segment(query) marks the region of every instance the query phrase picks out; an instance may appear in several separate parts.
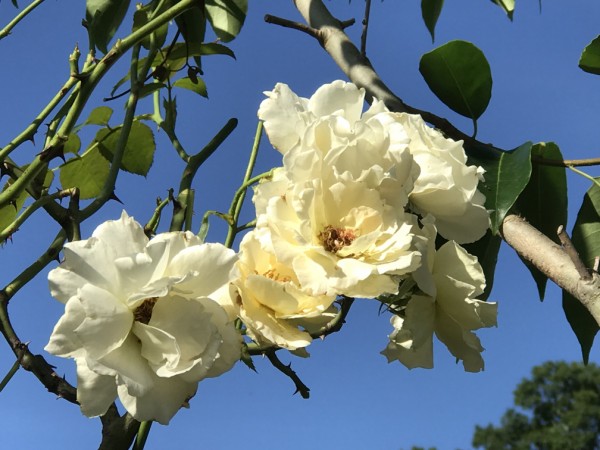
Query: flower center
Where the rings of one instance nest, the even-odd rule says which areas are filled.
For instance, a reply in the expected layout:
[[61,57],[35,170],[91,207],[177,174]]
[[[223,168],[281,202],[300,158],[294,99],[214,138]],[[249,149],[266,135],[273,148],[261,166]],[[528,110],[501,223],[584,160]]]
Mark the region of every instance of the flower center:
[[149,298],[143,301],[133,312],[134,316],[134,320],[144,324],[148,324],[151,318],[153,309],[155,305],[158,300],[158,296],[153,298]]
[[286,282],[290,282],[291,278],[287,276],[282,276],[278,271],[273,268],[271,268],[261,275],[265,277],[271,279],[275,281],[284,283]]
[[346,246],[351,244],[356,237],[355,232],[350,229],[338,228],[328,225],[324,231],[320,232],[318,236],[326,250],[332,253],[336,253]]

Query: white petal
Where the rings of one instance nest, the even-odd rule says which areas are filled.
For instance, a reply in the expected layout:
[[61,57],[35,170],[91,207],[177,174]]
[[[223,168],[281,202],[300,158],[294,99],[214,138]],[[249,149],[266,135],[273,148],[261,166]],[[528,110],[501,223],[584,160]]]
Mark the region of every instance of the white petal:
[[81,288],[78,295],[85,317],[75,331],[90,358],[97,359],[102,357],[120,346],[129,334],[133,320],[133,313],[109,292],[97,287],[88,284]]
[[127,411],[138,421],[146,421],[153,420],[167,426],[169,422],[181,407],[187,405],[187,401],[196,394],[197,387],[197,383],[189,383],[177,377],[164,379],[154,375],[153,382],[153,388],[143,395],[131,395],[126,386],[122,385],[118,385],[118,392],[119,398]]
[[273,146],[283,154],[293,147],[304,133],[306,125],[302,115],[306,114],[307,100],[299,97],[294,93],[290,89],[286,84],[278,83],[272,92],[264,92],[269,98],[263,101],[260,106],[258,112],[259,119],[263,120],[265,129]]
[[364,97],[365,93],[364,89],[357,88],[354,84],[345,82],[341,80],[337,80],[331,83],[321,86],[310,99],[308,105],[308,109],[318,117],[334,114],[338,114],[344,117],[352,124],[360,119],[364,103]]
[[96,417],[104,414],[117,397],[117,388],[114,376],[99,375],[89,369],[84,358],[76,358],[77,368],[77,400],[80,405],[82,413],[88,417]]
[[62,357],[73,357],[83,354],[82,343],[80,339],[74,331],[82,322],[86,316],[78,297],[74,296],[66,304],[64,313],[55,326],[49,341],[44,349],[50,353]]
[[172,275],[183,274],[193,274],[177,285],[177,290],[182,291],[188,291],[193,297],[209,297],[224,285],[231,281],[231,272],[234,265],[237,260],[237,256],[234,251],[220,244],[215,243],[192,246],[180,252],[172,261],[169,267],[168,274]]
[[101,374],[117,375],[117,384],[125,384],[132,395],[143,395],[153,388],[154,375],[147,362],[141,355],[141,346],[137,339],[131,334],[121,346],[97,361],[88,358],[88,367],[95,372]]

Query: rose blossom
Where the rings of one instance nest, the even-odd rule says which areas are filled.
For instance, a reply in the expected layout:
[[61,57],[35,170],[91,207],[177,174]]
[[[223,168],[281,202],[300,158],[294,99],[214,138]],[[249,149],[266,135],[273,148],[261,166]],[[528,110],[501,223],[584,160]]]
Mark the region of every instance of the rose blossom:
[[49,274],[50,289],[53,297],[65,304],[65,312],[55,327],[46,350],[54,355],[74,358],[77,364],[78,401],[84,414],[91,417],[104,414],[117,395],[130,414],[139,421],[152,420],[167,424],[174,414],[195,395],[198,382],[204,378],[217,376],[229,370],[240,357],[241,339],[225,309],[214,300],[230,280],[230,273],[236,260],[235,253],[219,244],[204,244],[190,232],[162,233],[149,241],[139,224],[123,212],[121,219],[102,223],[89,239],[66,244],[64,250],[65,260]]
[[484,364],[481,355],[483,348],[473,330],[496,325],[497,304],[475,299],[482,294],[485,287],[485,277],[477,259],[453,241],[448,241],[435,252],[435,230],[426,223],[424,233],[431,236],[426,242],[428,249],[422,249],[422,253],[426,254],[427,264],[414,273],[414,278],[423,294],[413,295],[404,309],[390,319],[394,328],[387,347],[382,353],[389,361],[398,360],[409,368],[420,367],[429,368],[433,367],[433,332],[442,341],[456,358],[462,360],[466,371],[473,372],[483,370]]

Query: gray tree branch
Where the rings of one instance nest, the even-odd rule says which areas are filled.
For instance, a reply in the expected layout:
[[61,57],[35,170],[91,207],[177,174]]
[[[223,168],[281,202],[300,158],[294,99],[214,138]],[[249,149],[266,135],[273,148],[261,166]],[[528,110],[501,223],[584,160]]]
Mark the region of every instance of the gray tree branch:
[[[344,31],[340,21],[333,17],[321,0],[293,0],[296,7],[309,26],[317,32],[320,44],[353,83],[365,89],[367,99],[376,98],[384,102],[391,111],[419,114],[428,122],[444,131],[447,135],[457,140],[465,140],[465,146],[477,148],[484,146],[491,150],[498,150],[488,144],[484,144],[466,135],[444,119],[425,111],[421,111],[406,104],[388,88],[378,75],[368,59],[363,56]],[[507,215],[503,222],[502,237],[517,253],[530,262],[559,286],[569,292],[585,306],[600,325],[600,277],[595,273],[590,281],[583,281],[571,259],[561,246],[556,244],[520,217],[513,215]]]

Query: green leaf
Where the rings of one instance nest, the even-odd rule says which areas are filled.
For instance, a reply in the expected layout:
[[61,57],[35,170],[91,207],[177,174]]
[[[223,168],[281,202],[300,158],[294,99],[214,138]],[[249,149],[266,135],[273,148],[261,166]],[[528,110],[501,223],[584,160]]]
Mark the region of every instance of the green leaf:
[[17,0],[12,0],[12,4],[13,4],[15,8],[19,8]]
[[114,35],[121,24],[129,7],[130,0],[86,0],[86,17],[88,33],[91,44],[106,54],[108,45]]
[[89,199],[98,196],[101,192],[109,173],[110,164],[100,153],[99,149],[94,147],[90,150],[85,152],[82,156],[71,159],[60,167],[60,173],[59,178],[63,189],[66,189],[75,187],[79,188],[81,199]]
[[[573,229],[571,239],[582,260],[587,267],[593,267],[595,257],[600,255],[600,188],[594,183],[585,195]],[[563,290],[563,308],[566,316],[580,344],[584,363],[588,362],[589,354],[596,334],[600,328],[592,316],[581,303],[567,292]]]
[[488,299],[493,287],[494,277],[498,254],[502,240],[499,235],[492,234],[491,230],[488,230],[486,234],[480,239],[474,243],[468,244],[463,244],[463,247],[471,254],[477,257],[479,262],[481,265],[484,272],[486,282],[486,286],[483,294],[478,298],[482,300],[486,300]]
[[[133,18],[133,24],[132,31],[135,31],[147,24],[150,20],[150,16],[153,12],[156,15],[160,14],[165,11],[168,7],[172,5],[170,1],[162,2],[162,7],[155,11],[155,6],[153,1],[147,5],[139,7],[135,12]],[[168,23],[166,23],[151,34],[154,35],[154,44],[157,48],[163,46],[168,32]],[[149,51],[152,45],[150,35],[147,35],[142,41],[142,46]]]
[[247,14],[248,4],[248,0],[205,0],[205,7],[206,15],[217,37],[224,42],[228,42],[234,39],[239,33],[244,23]]
[[154,82],[154,83],[145,84],[139,91],[139,98],[143,98],[167,86],[163,83],[158,82]]
[[491,97],[492,79],[490,67],[483,53],[470,42],[455,40],[441,46],[423,55],[420,61],[419,69],[429,87],[436,96],[451,109],[464,116],[471,118],[475,122],[487,108]]
[[579,67],[585,71],[593,74],[600,75],[600,35],[590,42],[591,43],[586,46],[582,53],[581,57],[579,61]]
[[76,133],[70,133],[67,140],[64,145],[63,149],[64,153],[70,153],[77,154],[79,151],[81,147],[81,141],[79,137]]
[[171,100],[163,99],[163,105],[165,112],[165,120],[159,125],[168,133],[174,132],[177,116],[177,110],[176,97]]
[[[190,45],[200,45],[204,42],[206,27],[206,17],[204,13],[204,9],[195,5],[194,7],[186,11],[175,19],[176,24],[186,43]],[[201,60],[200,56],[195,56],[194,59],[199,68],[201,68]]]
[[441,12],[445,0],[421,0],[421,7],[422,17],[426,26],[429,31],[432,38],[432,42],[434,42],[435,36],[435,27]]
[[[233,51],[224,45],[216,43],[200,44],[194,44],[178,43],[173,46],[169,53],[167,46],[159,52],[163,54],[158,54],[152,63],[153,68],[159,66],[166,68],[169,78],[178,71],[185,66],[188,58],[192,57],[214,55],[226,55],[235,59],[235,55]],[[114,95],[118,88],[130,79],[130,74],[129,72],[115,84],[111,92],[111,96]],[[145,64],[146,58],[142,58],[138,63],[141,67]],[[168,55],[166,59],[161,55]]]
[[174,86],[190,90],[206,98],[208,98],[207,90],[204,81],[200,78],[197,79],[197,83],[194,83],[189,77],[185,77],[178,80],[174,83]]
[[[501,7],[506,13],[509,19],[512,20],[515,6],[515,0],[490,0],[494,3]],[[541,2],[540,4],[540,9],[541,7]]]
[[493,234],[497,234],[504,218],[528,183],[531,173],[531,161],[530,156],[532,145],[530,141],[515,149],[507,152],[501,152],[499,156],[489,151],[489,156],[485,156],[485,148],[476,155],[471,152],[468,163],[480,165],[486,170],[484,183],[480,183],[479,188],[486,197],[485,207],[490,211],[491,230]]
[[99,106],[92,111],[84,123],[84,125],[94,125],[107,126],[110,119],[114,111],[110,107],[104,106]]
[[[567,192],[566,169],[562,167],[539,164],[533,164],[530,180],[519,199],[517,205],[520,214],[532,225],[555,242],[560,244],[557,234],[557,230],[560,225],[567,226]],[[559,148],[555,143],[539,143],[532,146],[532,156],[549,159],[562,160],[563,158]],[[536,283],[541,301],[544,297],[547,277],[534,266],[523,260],[530,271]]]
[[[20,192],[13,203],[0,207],[0,231],[5,230],[16,218],[19,212],[22,208],[28,196],[27,192],[25,190]],[[11,180],[4,185],[3,191],[11,185],[14,182]]]
[[[152,165],[154,153],[156,147],[152,130],[146,125],[138,121],[134,121],[132,125],[130,133],[128,137],[121,165],[121,169],[131,173],[146,176]],[[119,138],[121,131],[121,127],[116,130],[112,130],[105,128],[98,131],[95,139],[103,156],[110,161],[113,157]]]

